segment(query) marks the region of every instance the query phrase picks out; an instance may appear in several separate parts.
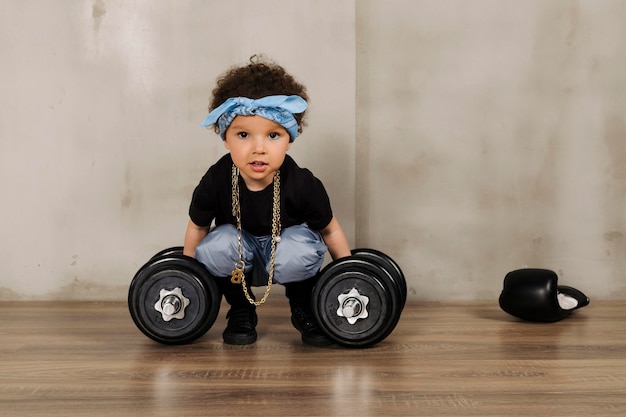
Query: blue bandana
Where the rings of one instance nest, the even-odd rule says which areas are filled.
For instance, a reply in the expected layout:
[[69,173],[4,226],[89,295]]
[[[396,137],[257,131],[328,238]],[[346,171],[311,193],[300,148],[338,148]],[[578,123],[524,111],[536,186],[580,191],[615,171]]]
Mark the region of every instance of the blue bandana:
[[290,136],[292,143],[298,135],[298,125],[294,115],[305,111],[307,107],[307,103],[302,97],[295,95],[288,96],[282,95],[273,95],[254,100],[244,97],[229,98],[222,104],[210,112],[201,124],[202,127],[208,127],[217,123],[221,136],[224,140],[226,131],[236,116],[244,116],[257,115],[278,123],[286,129]]

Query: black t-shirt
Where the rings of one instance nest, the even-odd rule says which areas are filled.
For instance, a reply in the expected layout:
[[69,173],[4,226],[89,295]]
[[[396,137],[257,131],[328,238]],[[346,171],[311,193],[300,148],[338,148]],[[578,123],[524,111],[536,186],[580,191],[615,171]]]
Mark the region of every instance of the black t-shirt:
[[[287,154],[280,169],[281,227],[285,228],[304,223],[314,230],[321,230],[329,224],[333,216],[328,195],[322,183],[307,169],[301,167]],[[198,226],[207,227],[215,220],[215,226],[228,223],[236,225],[236,220],[232,213],[232,192],[231,176],[232,160],[230,154],[226,154],[210,167],[194,191],[189,210],[190,219]],[[240,175],[239,180],[242,228],[255,236],[271,235],[273,195],[273,183],[262,190],[255,192],[248,190]]]

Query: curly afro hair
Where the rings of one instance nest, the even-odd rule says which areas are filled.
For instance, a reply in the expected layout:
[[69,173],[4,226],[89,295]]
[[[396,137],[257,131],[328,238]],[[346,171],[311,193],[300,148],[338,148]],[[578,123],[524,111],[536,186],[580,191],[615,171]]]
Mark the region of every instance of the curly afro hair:
[[[273,95],[298,95],[308,102],[308,97],[305,86],[298,82],[279,65],[261,56],[255,55],[250,58],[250,62],[243,66],[236,66],[229,69],[217,79],[216,86],[213,90],[209,110],[213,110],[229,98],[234,97],[244,97],[255,99]],[[298,125],[298,133],[302,133],[302,127],[306,125],[305,116],[306,112],[294,115]],[[214,126],[216,133],[219,133],[218,125]]]

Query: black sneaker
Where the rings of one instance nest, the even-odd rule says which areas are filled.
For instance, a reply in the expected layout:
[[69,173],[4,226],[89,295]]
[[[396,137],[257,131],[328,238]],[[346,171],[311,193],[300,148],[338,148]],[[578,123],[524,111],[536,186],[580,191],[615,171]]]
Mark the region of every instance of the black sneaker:
[[327,346],[333,344],[333,343],[322,331],[317,324],[312,314],[309,310],[299,306],[293,306],[291,309],[292,314],[291,319],[293,326],[302,334],[302,343],[313,346]]
[[228,324],[223,333],[223,337],[224,343],[234,345],[245,345],[254,343],[257,339],[257,333],[255,329],[257,322],[257,315],[255,309],[247,307],[232,307],[227,314]]

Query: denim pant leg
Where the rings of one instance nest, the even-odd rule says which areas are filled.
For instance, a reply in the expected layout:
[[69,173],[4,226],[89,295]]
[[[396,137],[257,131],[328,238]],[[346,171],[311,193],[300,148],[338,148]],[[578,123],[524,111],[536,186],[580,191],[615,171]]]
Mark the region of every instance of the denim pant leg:
[[[294,282],[303,281],[314,276],[321,268],[327,248],[318,232],[311,229],[305,224],[284,228],[281,234],[281,240],[276,246],[275,267],[274,278],[276,282],[283,284]],[[269,272],[269,258],[265,269]]]
[[[235,226],[229,224],[225,224],[216,227],[210,231],[197,247],[195,252],[195,256],[198,261],[205,265],[209,272],[216,277],[230,277],[236,263],[239,259],[238,250],[238,232]],[[242,238],[243,254],[243,259],[246,264],[245,272],[249,272],[252,267],[253,259],[253,249],[246,240]]]

